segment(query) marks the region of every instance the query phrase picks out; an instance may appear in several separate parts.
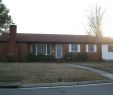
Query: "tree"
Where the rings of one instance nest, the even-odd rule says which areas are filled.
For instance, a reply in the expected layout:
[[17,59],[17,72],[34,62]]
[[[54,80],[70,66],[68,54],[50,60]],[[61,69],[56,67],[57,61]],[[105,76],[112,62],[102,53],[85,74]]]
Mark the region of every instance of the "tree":
[[91,10],[89,15],[87,16],[88,20],[88,27],[87,32],[89,35],[95,37],[93,36],[98,37],[102,37],[103,35],[101,25],[102,27],[103,16],[105,12],[104,10],[103,12],[101,6],[98,7],[97,5],[94,9],[95,10]]
[[8,30],[8,27],[12,22],[11,16],[7,13],[9,13],[9,9],[5,8],[7,7],[2,3],[2,0],[0,0],[0,33],[4,32],[7,28]]

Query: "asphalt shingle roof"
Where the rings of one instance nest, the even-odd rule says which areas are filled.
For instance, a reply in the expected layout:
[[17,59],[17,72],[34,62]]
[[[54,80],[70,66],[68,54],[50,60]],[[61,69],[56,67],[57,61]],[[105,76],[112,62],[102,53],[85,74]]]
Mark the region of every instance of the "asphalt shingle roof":
[[[42,43],[40,42],[51,43],[113,43],[113,39],[109,38],[110,37],[105,37],[101,38],[93,37],[86,35],[67,35],[53,34],[27,34],[17,33],[16,36],[17,39],[15,40],[18,42],[38,42]],[[0,36],[0,42],[5,42],[5,41],[7,42],[9,38],[9,34],[8,33],[6,34],[2,34],[4,35]]]

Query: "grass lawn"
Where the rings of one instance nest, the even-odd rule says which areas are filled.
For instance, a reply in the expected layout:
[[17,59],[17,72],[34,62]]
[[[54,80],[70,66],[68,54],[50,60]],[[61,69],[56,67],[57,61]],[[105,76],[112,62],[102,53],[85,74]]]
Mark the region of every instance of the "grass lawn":
[[17,81],[21,81],[23,83],[40,83],[57,82],[63,82],[61,81],[69,82],[80,81],[93,80],[97,80],[106,79],[101,76],[97,75],[96,74],[89,71],[76,68],[66,66],[65,64],[47,63],[0,63],[0,81],[8,82]]
[[81,65],[83,65],[95,68],[107,71],[113,73],[113,62],[88,62],[84,63],[81,63]]

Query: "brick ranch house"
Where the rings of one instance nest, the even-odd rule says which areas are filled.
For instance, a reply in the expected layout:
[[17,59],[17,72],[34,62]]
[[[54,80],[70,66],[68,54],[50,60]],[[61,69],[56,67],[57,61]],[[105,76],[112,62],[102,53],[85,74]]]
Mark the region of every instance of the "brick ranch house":
[[0,60],[5,59],[7,55],[11,55],[15,56],[18,61],[25,61],[26,59],[26,55],[30,53],[32,53],[36,55],[38,55],[39,52],[43,53],[47,55],[53,55],[55,58],[60,59],[64,57],[68,52],[71,52],[74,56],[74,60],[76,60],[76,57],[78,53],[86,53],[87,55],[87,60],[90,61],[108,60],[113,60],[113,39],[107,37],[99,38],[93,37],[86,35],[65,35],[47,34],[28,34],[16,33],[17,27],[16,25],[12,25],[11,24],[9,33],[3,33],[0,37]]

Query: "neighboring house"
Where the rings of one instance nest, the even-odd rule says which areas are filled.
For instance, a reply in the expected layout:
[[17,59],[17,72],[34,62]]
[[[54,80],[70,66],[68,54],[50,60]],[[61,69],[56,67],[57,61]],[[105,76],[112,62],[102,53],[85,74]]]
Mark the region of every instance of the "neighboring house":
[[10,32],[8,33],[4,33],[4,34],[0,36],[0,60],[4,59],[8,55],[12,55],[16,57],[19,61],[25,61],[26,57],[27,54],[32,53],[36,55],[40,54],[38,53],[43,53],[46,55],[53,55],[55,58],[60,59],[61,59],[69,52],[73,53],[75,62],[76,60],[77,54],[80,53],[86,53],[87,55],[87,60],[90,61],[108,60],[113,60],[113,39],[105,37],[101,38],[92,37],[87,35],[67,35],[49,34],[28,34],[16,33],[16,30],[17,26],[15,25],[11,25],[10,28]]

